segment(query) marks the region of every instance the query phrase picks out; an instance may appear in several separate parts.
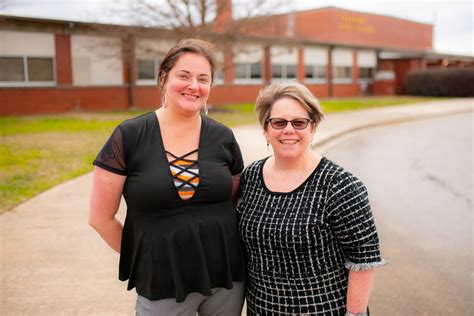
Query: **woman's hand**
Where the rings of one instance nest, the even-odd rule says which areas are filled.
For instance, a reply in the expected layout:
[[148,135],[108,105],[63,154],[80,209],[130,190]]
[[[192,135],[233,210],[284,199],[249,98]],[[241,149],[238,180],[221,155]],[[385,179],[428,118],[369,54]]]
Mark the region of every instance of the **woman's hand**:
[[122,225],[115,217],[119,207],[126,176],[121,176],[105,170],[99,167],[95,167],[93,174],[93,182],[90,202],[89,217],[89,225],[94,228],[111,248],[120,253],[120,248],[122,233]]

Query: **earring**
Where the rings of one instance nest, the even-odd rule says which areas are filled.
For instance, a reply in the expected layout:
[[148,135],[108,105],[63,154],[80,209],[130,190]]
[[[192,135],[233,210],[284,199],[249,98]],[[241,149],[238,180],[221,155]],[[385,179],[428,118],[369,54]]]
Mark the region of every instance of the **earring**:
[[267,142],[267,151],[269,151],[269,142]]
[[208,113],[207,101],[204,106],[204,112],[207,117]]

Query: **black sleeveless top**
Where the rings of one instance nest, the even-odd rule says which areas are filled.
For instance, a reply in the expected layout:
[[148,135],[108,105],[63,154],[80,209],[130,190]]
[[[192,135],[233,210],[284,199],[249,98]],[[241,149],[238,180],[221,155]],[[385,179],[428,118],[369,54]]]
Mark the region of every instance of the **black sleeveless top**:
[[243,162],[240,149],[231,130],[223,125],[203,115],[198,152],[199,184],[193,197],[185,201],[180,197],[175,187],[163,144],[156,113],[152,112],[121,123],[115,130],[95,160],[94,165],[114,173],[127,176],[123,192],[127,207],[127,213],[123,228],[119,272],[119,279],[123,281],[128,280],[128,291],[135,287],[138,294],[152,300],[175,298],[177,302],[183,302],[187,294],[195,291],[205,295],[211,295],[211,288],[218,287],[231,289],[233,281],[244,281],[245,271],[242,248],[240,243],[235,209],[230,199],[232,186],[232,176],[243,171]]

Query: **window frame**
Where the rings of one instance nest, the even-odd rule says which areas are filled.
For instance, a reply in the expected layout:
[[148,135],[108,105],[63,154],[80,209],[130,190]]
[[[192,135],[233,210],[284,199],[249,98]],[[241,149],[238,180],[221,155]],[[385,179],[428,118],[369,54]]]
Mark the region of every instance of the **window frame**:
[[[297,64],[287,63],[272,63],[271,66],[272,68],[272,72],[271,81],[278,82],[282,81],[297,80],[298,78],[298,66]],[[275,66],[280,66],[281,68],[281,77],[274,77],[273,67]],[[291,66],[295,68],[295,76],[290,78],[288,78],[288,66]]]
[[[46,87],[55,86],[57,83],[56,62],[56,58],[53,56],[19,55],[0,55],[0,58],[21,58],[23,65],[23,71],[24,81],[0,81],[0,87]],[[51,61],[52,80],[44,81],[30,81],[29,79],[28,58],[37,58],[50,59]]]
[[[352,84],[353,82],[353,66],[341,65],[336,65],[332,67],[332,82],[338,84]],[[348,77],[337,77],[335,76],[336,72],[336,68],[348,68],[350,73]]]
[[224,69],[220,68],[222,69],[216,69],[214,72],[214,76],[212,85],[214,86],[223,85],[225,82],[225,73]]
[[[361,82],[369,83],[373,82],[375,77],[376,67],[358,67],[359,72],[359,76],[358,81]],[[360,76],[361,72],[362,69],[366,69],[371,70],[371,76],[369,77],[362,77]]]
[[[305,65],[304,82],[309,83],[327,83],[328,79],[328,72],[327,65],[319,64],[307,64],[309,65]],[[314,76],[318,73],[316,72],[316,68],[323,68],[324,70],[324,78],[320,78],[316,76]],[[306,67],[311,67],[312,73],[312,77],[310,78],[306,77]]]
[[[138,58],[136,60],[136,67],[135,76],[136,74],[135,82],[137,85],[144,86],[154,86],[158,85],[158,77],[157,79],[158,73],[158,68],[161,62],[162,61],[158,58],[154,58],[153,60],[150,59]],[[141,79],[138,77],[139,73],[139,64],[138,66],[139,61],[151,61],[153,62],[154,66],[154,72],[153,70],[154,79]]]
[[[263,75],[264,71],[262,62],[260,61],[261,62],[249,63],[241,63],[235,62],[233,63],[234,71],[234,76],[233,83],[236,84],[261,84],[263,81]],[[236,74],[235,70],[237,67],[237,65],[242,65],[246,68],[244,70],[245,74],[245,78],[236,78],[235,74]],[[259,70],[260,76],[259,78],[252,78],[252,71],[251,66],[256,64],[260,65],[259,66]]]

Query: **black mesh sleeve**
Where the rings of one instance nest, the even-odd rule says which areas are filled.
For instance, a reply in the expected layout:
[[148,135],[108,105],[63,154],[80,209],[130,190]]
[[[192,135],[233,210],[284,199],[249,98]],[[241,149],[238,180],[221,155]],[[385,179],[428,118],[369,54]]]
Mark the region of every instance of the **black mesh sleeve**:
[[121,128],[117,127],[114,131],[97,156],[93,163],[93,165],[97,166],[113,173],[121,175],[127,175],[126,165],[124,151]]

